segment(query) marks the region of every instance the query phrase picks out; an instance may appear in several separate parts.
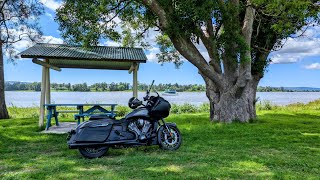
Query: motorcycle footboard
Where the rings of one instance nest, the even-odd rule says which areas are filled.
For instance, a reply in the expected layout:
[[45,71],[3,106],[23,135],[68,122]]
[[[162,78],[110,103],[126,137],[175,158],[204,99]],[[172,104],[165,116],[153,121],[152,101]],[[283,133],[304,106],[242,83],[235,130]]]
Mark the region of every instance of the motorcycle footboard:
[[82,147],[99,147],[103,146],[120,145],[146,145],[146,143],[140,143],[136,141],[129,141],[125,140],[127,141],[110,141],[101,143],[97,142],[85,143],[70,143],[69,146],[70,149],[74,149]]

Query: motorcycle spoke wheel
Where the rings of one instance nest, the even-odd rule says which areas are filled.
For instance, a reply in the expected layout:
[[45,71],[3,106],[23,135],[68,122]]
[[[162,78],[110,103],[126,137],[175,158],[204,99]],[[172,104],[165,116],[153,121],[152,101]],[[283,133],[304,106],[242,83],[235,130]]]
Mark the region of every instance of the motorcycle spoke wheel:
[[170,126],[168,127],[169,131],[165,128],[162,129],[160,133],[159,140],[159,144],[162,149],[167,150],[175,150],[179,148],[181,144],[182,140],[181,134],[180,134],[179,130],[175,127]]

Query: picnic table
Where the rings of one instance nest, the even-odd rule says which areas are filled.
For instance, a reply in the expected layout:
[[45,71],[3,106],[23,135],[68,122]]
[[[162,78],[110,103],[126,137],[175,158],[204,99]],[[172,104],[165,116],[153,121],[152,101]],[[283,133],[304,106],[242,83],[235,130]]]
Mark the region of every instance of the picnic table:
[[[45,104],[44,106],[46,107],[47,111],[47,117],[46,130],[48,130],[51,125],[51,119],[55,117],[55,120],[56,126],[60,126],[59,125],[58,117],[59,113],[78,113],[74,115],[75,121],[76,119],[79,126],[81,118],[84,122],[84,117],[90,117],[96,115],[103,115],[111,118],[115,118],[116,115],[115,110],[115,106],[117,106],[117,104]],[[57,110],[57,107],[76,107],[76,110]],[[107,106],[111,107],[111,110],[107,110],[106,108],[103,108]],[[89,109],[85,110],[84,109],[85,105],[89,107]]]

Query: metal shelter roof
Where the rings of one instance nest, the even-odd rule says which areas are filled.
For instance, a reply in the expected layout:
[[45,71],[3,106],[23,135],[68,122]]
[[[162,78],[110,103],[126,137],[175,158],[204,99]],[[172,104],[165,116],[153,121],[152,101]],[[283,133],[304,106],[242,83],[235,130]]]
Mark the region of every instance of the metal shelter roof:
[[113,47],[103,46],[93,46],[85,49],[80,46],[74,46],[63,44],[53,44],[39,43],[20,53],[21,58],[40,58],[49,60],[48,64],[61,68],[73,68],[96,69],[106,69],[125,70],[129,70],[133,63],[145,63],[147,59],[146,55],[144,53],[142,48]]

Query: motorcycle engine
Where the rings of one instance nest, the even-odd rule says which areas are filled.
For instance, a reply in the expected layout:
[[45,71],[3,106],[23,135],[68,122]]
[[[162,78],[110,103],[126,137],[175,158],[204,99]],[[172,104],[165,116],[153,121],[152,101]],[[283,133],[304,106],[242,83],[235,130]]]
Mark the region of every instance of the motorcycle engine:
[[129,130],[133,132],[138,136],[139,140],[143,140],[147,139],[148,132],[151,126],[151,123],[149,121],[142,119],[138,119],[138,120],[131,122],[128,126]]

